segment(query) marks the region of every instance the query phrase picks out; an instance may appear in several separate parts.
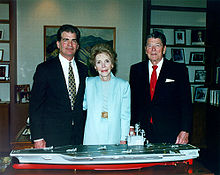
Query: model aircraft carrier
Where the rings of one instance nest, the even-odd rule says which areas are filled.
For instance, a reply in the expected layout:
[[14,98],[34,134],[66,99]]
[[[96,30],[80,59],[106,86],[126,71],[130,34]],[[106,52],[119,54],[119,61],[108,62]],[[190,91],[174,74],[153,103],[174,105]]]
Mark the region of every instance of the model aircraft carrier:
[[177,144],[167,144],[151,144],[130,146],[126,145],[78,145],[76,146],[72,145],[60,147],[52,147],[41,149],[35,149],[13,150],[10,154],[11,158],[15,158],[19,161],[12,166],[17,169],[66,169],[87,169],[130,169],[148,167],[146,166],[153,165],[168,164],[172,162],[177,162],[191,160],[197,158],[199,155],[199,149],[193,145],[187,144],[183,145]]

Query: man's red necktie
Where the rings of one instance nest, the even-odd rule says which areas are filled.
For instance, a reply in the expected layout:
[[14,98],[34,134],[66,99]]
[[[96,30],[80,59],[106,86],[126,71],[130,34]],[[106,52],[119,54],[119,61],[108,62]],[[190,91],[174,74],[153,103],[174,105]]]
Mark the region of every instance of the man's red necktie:
[[[151,75],[150,84],[150,89],[151,101],[152,101],[154,94],[157,80],[157,76],[156,69],[159,67],[157,65],[153,65],[153,67],[152,65],[153,71]],[[152,117],[151,115],[150,123],[152,123],[153,125]]]
[[150,84],[150,89],[151,101],[153,98],[154,94],[157,80],[157,76],[156,69],[159,67],[157,65],[153,65],[153,67],[152,65],[153,71],[151,75]]

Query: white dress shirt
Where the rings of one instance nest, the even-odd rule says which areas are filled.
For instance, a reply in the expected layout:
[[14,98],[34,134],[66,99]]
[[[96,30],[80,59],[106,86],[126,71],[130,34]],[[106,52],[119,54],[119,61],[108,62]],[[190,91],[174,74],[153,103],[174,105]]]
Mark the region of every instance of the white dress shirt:
[[[67,90],[68,88],[68,79],[69,63],[71,61],[69,61],[60,54],[59,55],[59,59],[61,63],[62,67],[66,82]],[[78,71],[74,57],[71,62],[73,70],[75,80],[76,86],[76,93],[78,92],[79,84],[79,82],[80,84]]]
[[[162,67],[163,61],[164,63],[164,58],[162,58],[160,62],[157,64],[158,68],[156,70],[157,76],[157,80],[158,78]],[[149,59],[149,65],[148,63],[149,68],[148,66],[149,70],[149,82],[150,82],[152,71],[153,73],[153,68],[152,67],[153,65]]]

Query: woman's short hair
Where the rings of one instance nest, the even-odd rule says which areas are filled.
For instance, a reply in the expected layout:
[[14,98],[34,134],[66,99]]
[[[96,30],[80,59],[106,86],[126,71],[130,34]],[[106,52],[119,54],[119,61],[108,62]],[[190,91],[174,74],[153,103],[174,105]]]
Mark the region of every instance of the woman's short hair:
[[96,56],[101,53],[105,53],[109,55],[111,59],[112,64],[114,65],[117,60],[116,57],[117,59],[117,55],[116,53],[110,45],[105,43],[99,43],[92,47],[91,51],[90,58],[89,60],[92,65],[95,66],[96,60]]

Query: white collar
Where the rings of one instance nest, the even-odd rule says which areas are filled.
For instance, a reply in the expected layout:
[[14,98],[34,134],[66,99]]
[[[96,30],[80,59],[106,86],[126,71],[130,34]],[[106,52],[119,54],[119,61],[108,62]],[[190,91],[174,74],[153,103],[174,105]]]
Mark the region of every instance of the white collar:
[[[59,53],[59,58],[61,62],[65,64],[69,64],[70,61],[68,60],[60,54]],[[76,64],[75,61],[75,57],[73,57],[73,59],[71,61],[73,65]]]

